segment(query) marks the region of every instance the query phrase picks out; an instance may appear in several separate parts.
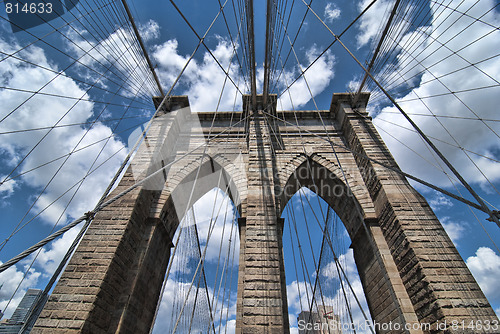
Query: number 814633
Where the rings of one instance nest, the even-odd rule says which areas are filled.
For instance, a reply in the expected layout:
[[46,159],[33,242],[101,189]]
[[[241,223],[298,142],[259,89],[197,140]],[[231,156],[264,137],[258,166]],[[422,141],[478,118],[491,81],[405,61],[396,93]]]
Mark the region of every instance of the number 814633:
[[499,320],[494,320],[492,321],[488,320],[464,321],[454,320],[451,324],[451,330],[464,330],[481,331],[485,330],[488,331],[492,330],[495,331],[499,329]]
[[53,11],[52,3],[48,2],[48,3],[41,2],[39,3],[26,3],[22,4],[18,3],[13,4],[11,3],[6,3],[6,14],[17,14],[22,13],[29,14],[27,13],[34,14],[51,14]]

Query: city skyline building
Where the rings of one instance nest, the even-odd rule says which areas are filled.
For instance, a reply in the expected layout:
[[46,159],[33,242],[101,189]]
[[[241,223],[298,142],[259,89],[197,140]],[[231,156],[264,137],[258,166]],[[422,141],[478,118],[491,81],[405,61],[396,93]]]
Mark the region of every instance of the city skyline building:
[[[43,291],[39,289],[28,289],[18,306],[10,318],[4,323],[0,324],[0,334],[9,334],[20,333],[24,325],[33,309],[36,305],[38,300],[41,298]],[[29,333],[33,325],[32,323],[31,325],[22,332],[24,333]]]
[[342,328],[339,314],[334,314],[334,310],[332,306],[318,305],[317,308],[319,310],[313,312],[307,311],[303,311],[299,314],[297,319],[299,334],[342,334]]

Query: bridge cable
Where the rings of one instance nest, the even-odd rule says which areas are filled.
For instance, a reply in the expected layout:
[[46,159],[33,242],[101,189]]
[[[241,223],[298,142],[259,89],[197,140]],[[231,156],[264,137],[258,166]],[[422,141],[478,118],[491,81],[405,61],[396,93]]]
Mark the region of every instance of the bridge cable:
[[[361,305],[358,300],[354,292],[354,290],[352,290],[355,296],[356,300],[357,301],[362,313],[365,317],[365,319],[367,319],[366,316],[363,311]],[[301,255],[301,262],[304,269],[305,264],[303,260],[303,254],[299,244],[299,248]],[[303,140],[301,140],[304,152],[307,156],[306,152]],[[316,216],[316,219],[318,223],[321,230],[323,231],[323,229],[320,224],[318,219]],[[274,130],[272,126],[268,125],[272,132],[273,131],[274,133]],[[311,168],[309,164],[309,162],[307,159],[308,167],[311,171]],[[320,205],[320,209],[321,209],[321,205],[319,202],[319,197],[318,199],[318,204]],[[308,293],[306,288],[306,290],[306,296]],[[297,117],[295,112],[294,110],[295,117]],[[332,247],[331,244],[331,240],[330,243],[330,247]],[[350,283],[348,282],[350,287],[353,288],[350,285]],[[300,132],[300,126],[299,128],[299,134]],[[274,153],[274,149],[272,147],[272,149]],[[312,206],[309,204],[311,208],[312,210]],[[307,217],[305,217],[305,218],[307,222]],[[309,277],[309,274],[307,274],[307,277]],[[296,118],[297,123],[298,125],[298,121]],[[315,182],[313,178],[313,183]],[[314,208],[313,210],[313,215],[314,213]],[[321,292],[321,297],[323,295]],[[313,298],[314,301],[314,296],[312,296]],[[306,227],[308,226],[306,223]],[[300,292],[299,290],[299,294],[300,296]],[[265,110],[264,113],[266,114]],[[305,212],[304,209],[303,211]],[[302,198],[301,196],[300,198]],[[321,291],[321,287],[320,290]],[[323,297],[322,298],[323,301]],[[286,81],[286,78],[285,79]],[[266,120],[267,122],[267,119]],[[275,135],[276,137],[276,134]],[[302,136],[301,137],[302,139]],[[306,198],[307,200],[307,197]],[[293,214],[293,211],[292,212]],[[297,232],[296,233],[297,235]],[[328,239],[329,241],[329,238]],[[333,249],[332,250],[333,252]],[[305,279],[305,276],[304,277]],[[310,280],[309,281],[310,283]],[[324,305],[324,302],[323,303]],[[312,305],[311,306],[312,308]]]
[[[29,314],[28,319],[24,324],[22,328],[26,328],[34,324],[35,318],[48,299],[48,294],[59,275],[61,273],[76,247],[90,224],[91,219],[89,217],[84,225],[61,261],[58,267],[47,284],[41,296],[34,307]],[[52,233],[60,221],[86,178],[93,172],[92,168],[96,164],[98,159],[102,153],[107,143],[113,136],[107,136],[106,143],[101,148],[87,172],[83,178],[77,182],[78,186],[71,197],[66,204],[64,209],[50,231]],[[7,308],[32,267],[41,251],[41,247],[27,268],[26,268],[23,276],[17,286],[5,308]],[[0,251],[2,250],[8,240],[16,233],[34,219],[33,217],[29,222],[25,223],[22,227],[18,229],[16,228],[6,240],[1,244]],[[103,195],[102,194],[101,200],[109,194],[111,187],[108,187]],[[129,109],[130,108],[125,108],[121,118],[125,116]],[[80,142],[79,142],[69,154],[67,158],[75,151]],[[105,107],[99,115],[98,114],[96,121],[102,115],[106,108]],[[115,127],[115,131],[121,120],[120,118]],[[109,158],[96,168],[96,169],[103,165]],[[92,125],[84,135],[85,136],[92,127]],[[61,164],[61,168],[65,163],[67,159]],[[65,192],[65,193],[75,187],[73,186]],[[48,207],[45,207],[41,212],[45,211]],[[22,221],[17,225],[19,226]],[[49,206],[53,204],[53,201]],[[59,198],[63,196],[62,194]]]
[[[93,126],[104,112],[107,106],[100,112],[93,124],[87,129],[82,137],[75,146],[72,151],[67,154],[65,159],[58,168],[37,197],[33,202],[28,210],[23,217],[19,222],[14,230],[15,231],[20,226],[31,210],[34,207],[38,200],[43,194],[73,153],[74,153],[78,146],[82,141],[85,136],[89,133]],[[55,125],[49,128],[49,131],[47,131],[21,160],[17,164],[15,168],[5,177],[3,182],[12,175],[12,174],[26,159],[41,143],[49,134],[53,130],[55,126],[59,124],[62,120],[76,105],[76,104],[81,101],[77,100],[68,111],[65,112],[63,116],[59,118]],[[83,96],[85,96],[92,86],[87,89]],[[2,250],[3,246],[1,246],[0,250]]]
[[143,52],[143,56],[144,56],[147,62],[156,83],[160,92],[162,97],[165,95],[163,91],[162,87],[157,75],[154,67],[151,61],[147,51],[138,30],[132,15],[128,6],[126,0],[121,0],[122,3],[126,11],[129,20],[133,28],[133,30],[138,41]]
[[[476,200],[480,206],[484,209],[483,211],[487,212],[497,225],[500,227],[500,223],[499,219],[489,208],[484,202],[481,198],[471,187],[467,182],[458,172],[454,167],[446,158],[426,135],[422,131],[415,122],[411,119],[394,99],[366,69],[363,65],[351,52],[342,42],[328,27],[318,15],[311,9],[311,10],[320,21],[324,24],[334,37],[351,56],[358,64],[370,77],[391,101],[394,105],[415,129],[419,134],[440,158],[446,165],[455,175]],[[306,2],[302,0],[304,3]]]
[[[179,243],[178,241],[181,235],[180,232],[177,239],[176,245],[173,252],[169,266],[167,269],[167,273],[164,282],[161,295],[163,295],[164,288],[169,276],[170,271],[172,266],[173,260],[176,252],[177,246]],[[226,75],[223,86],[223,88],[219,96],[218,104],[216,109],[218,110],[220,102],[221,102],[223,92],[226,82],[228,78],[230,79],[228,75]],[[209,138],[215,121],[217,110],[215,115],[214,113],[214,118],[213,118],[209,133]],[[233,48],[233,56],[232,54],[231,59],[229,62],[229,68],[230,68],[232,61],[231,61],[236,53],[236,49]],[[157,305],[153,322],[157,315],[159,307],[159,302]],[[245,120],[243,119],[239,122],[235,124],[234,125],[230,123],[230,127],[227,129],[230,129],[235,125]],[[197,175],[198,175],[200,167],[201,167],[202,163],[201,162],[197,170]],[[191,193],[191,197],[194,190],[195,185],[194,183]],[[182,314],[182,310],[181,309],[181,313],[180,315],[179,313],[179,318],[177,319],[177,323],[179,322],[180,316]],[[217,15],[212,24],[212,26],[215,21],[216,18],[217,20],[218,15]],[[199,46],[201,44],[202,40],[201,39],[198,45]],[[198,178],[196,175],[195,180],[195,182]],[[222,11],[224,7],[221,7],[221,11]],[[208,29],[205,35],[205,37],[208,32]],[[231,117],[231,123],[232,123],[232,115]],[[220,182],[220,175],[219,177],[219,184]],[[201,261],[204,257],[203,257],[199,260]],[[187,299],[188,295],[187,297],[186,295],[186,301]],[[206,147],[205,145],[205,149],[206,151]],[[222,133],[225,132],[224,130]],[[204,152],[203,157],[205,154]],[[236,94],[235,97],[236,99]],[[182,228],[181,231],[182,233]]]

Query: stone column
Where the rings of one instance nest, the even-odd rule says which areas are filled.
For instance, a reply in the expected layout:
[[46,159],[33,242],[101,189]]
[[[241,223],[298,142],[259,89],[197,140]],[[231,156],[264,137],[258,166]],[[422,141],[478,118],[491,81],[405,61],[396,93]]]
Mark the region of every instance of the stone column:
[[[62,275],[34,327],[31,333],[148,333],[152,323],[172,245],[170,232],[175,230],[178,224],[178,220],[175,214],[169,216],[170,221],[163,221],[157,218],[151,218],[151,206],[163,187],[164,178],[161,174],[145,186],[136,188],[102,210],[97,214]],[[127,171],[117,187],[108,198],[111,198],[132,186],[143,177],[160,166],[162,160],[159,155],[170,137],[175,137],[185,113],[166,115],[155,118],[148,136],[140,147],[133,164]]]
[[248,182],[248,192],[246,212],[246,217],[240,219],[240,253],[236,333],[246,334],[255,333],[289,333],[289,328],[282,246],[282,220],[277,215],[275,189],[272,145],[268,125],[263,114],[259,112],[253,115],[249,125],[248,162],[247,172]]
[[[376,221],[366,220],[367,229],[369,234],[367,234],[364,228],[360,228],[351,245],[354,252],[354,257],[371,314],[374,321],[380,324],[387,324],[391,323],[397,326],[401,326],[402,329],[393,331],[395,333],[410,333],[415,334],[424,332],[417,326],[419,322],[410,299],[402,281],[385,239]],[[405,324],[409,329],[403,330]]]
[[[472,324],[498,321],[496,315],[447,234],[424,198],[414,190],[402,175],[374,163],[361,156],[365,155],[392,167],[399,168],[372,123],[365,110],[368,94],[364,94],[362,98],[364,105],[355,112],[351,108],[349,94],[334,94],[332,102],[332,112],[341,125],[342,131],[350,148],[361,155],[354,156],[375,207],[377,223],[380,233],[387,245],[418,319],[423,324],[432,324],[431,332],[446,332],[454,322]],[[466,328],[465,332],[475,332]],[[489,332],[483,327],[480,331]]]

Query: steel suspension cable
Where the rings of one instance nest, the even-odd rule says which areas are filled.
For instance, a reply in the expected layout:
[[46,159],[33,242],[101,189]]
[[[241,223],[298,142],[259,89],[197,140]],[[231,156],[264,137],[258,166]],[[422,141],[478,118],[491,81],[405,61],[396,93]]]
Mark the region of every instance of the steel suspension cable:
[[[226,71],[217,58],[210,49],[205,43],[205,36],[203,37],[200,36],[186,17],[180,9],[175,3],[174,0],[170,0],[171,3],[179,14],[183,19],[196,36],[200,42],[206,49],[210,55],[214,60],[220,68],[228,78],[237,90],[243,95],[243,94],[240,89],[233,80],[228,72],[226,72]],[[211,27],[220,14],[222,10],[222,8],[217,14],[217,15],[212,23]],[[226,4],[228,0],[226,0],[225,3]]]
[[[327,46],[308,66],[304,69],[299,74],[291,83],[286,85],[286,88],[282,90],[280,94],[278,94],[278,99],[282,97],[284,93],[286,93],[290,89],[292,85],[300,79],[329,49],[335,44],[336,40],[335,40]],[[340,37],[345,33],[365,14],[378,0],[372,0],[368,6],[343,30],[339,36]],[[275,87],[282,73],[284,72],[284,64],[282,64],[282,69],[280,73],[275,82]]]
[[[433,150],[460,181],[463,185],[476,200],[481,208],[488,214],[500,228],[500,223],[499,219],[484,202],[481,198],[468,183],[458,172],[454,167],[433,143],[410,117],[406,113],[394,99],[366,69],[363,65],[345,45],[330,29],[316,13],[311,8],[311,10],[315,15],[327,28],[334,37],[357,63],[370,77],[384,93],[393,104],[416,130],[419,134]],[[301,0],[306,4],[305,0]]]
[[[77,148],[84,138],[90,131],[93,125],[91,125],[85,132],[71,152],[67,154],[64,160],[51,177],[37,197],[33,202],[30,207],[16,227],[15,230],[17,229],[35,205],[39,199],[49,186],[61,170],[62,168]],[[28,153],[24,156],[13,170],[6,176],[2,182],[3,184],[12,174],[27,158],[41,143],[51,132],[55,127],[51,127],[42,137]],[[76,105],[79,101],[79,100],[72,105],[72,106],[54,125],[58,125],[61,121]],[[104,108],[99,115],[97,119],[102,115],[106,108]],[[84,97],[87,93],[86,91]]]

